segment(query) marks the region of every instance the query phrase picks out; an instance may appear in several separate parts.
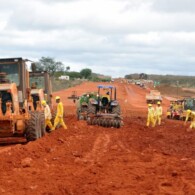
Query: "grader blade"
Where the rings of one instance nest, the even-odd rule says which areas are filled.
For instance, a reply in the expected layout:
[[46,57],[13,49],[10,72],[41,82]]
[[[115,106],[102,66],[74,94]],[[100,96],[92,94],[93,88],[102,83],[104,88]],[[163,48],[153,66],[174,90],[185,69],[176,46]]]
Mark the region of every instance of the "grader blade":
[[27,143],[27,142],[26,138],[22,137],[0,137],[0,145],[4,145],[19,144],[23,144]]
[[13,126],[11,121],[9,120],[0,120],[0,137],[9,137],[13,136]]

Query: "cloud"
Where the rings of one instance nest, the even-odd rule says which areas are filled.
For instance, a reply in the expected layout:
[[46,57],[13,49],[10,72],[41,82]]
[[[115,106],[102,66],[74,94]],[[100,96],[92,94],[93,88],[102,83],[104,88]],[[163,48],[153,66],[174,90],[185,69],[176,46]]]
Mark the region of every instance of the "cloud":
[[[129,73],[139,72],[154,73],[168,73],[187,74],[192,68],[195,61],[194,55],[195,47],[195,15],[193,12],[194,3],[191,1],[185,1],[187,5],[183,5],[184,1],[178,0],[176,5],[173,0],[168,1],[164,0],[110,0],[106,1],[102,0],[81,0],[67,1],[59,0],[55,1],[47,0],[31,0],[27,1],[21,0],[9,1],[1,0],[0,15],[0,49],[1,57],[6,57],[21,56],[29,58],[38,59],[44,56],[50,56],[62,61],[73,67],[72,70],[78,70],[87,67],[100,73],[109,73],[114,76],[122,76]],[[195,73],[191,71],[191,74]]]
[[154,0],[153,7],[156,11],[168,12],[172,12],[172,13],[176,12],[176,13],[180,12],[189,13],[193,13],[194,15],[195,9],[195,1],[193,0],[175,0],[177,1],[173,0]]

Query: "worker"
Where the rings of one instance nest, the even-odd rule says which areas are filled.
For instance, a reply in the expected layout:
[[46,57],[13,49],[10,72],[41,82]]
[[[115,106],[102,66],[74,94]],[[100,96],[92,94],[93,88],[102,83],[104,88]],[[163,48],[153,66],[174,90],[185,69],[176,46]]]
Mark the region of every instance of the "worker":
[[110,100],[110,92],[108,92],[110,91],[106,92],[105,97],[107,97],[109,102]]
[[190,128],[191,129],[195,128],[195,112],[191,111],[192,110],[187,110],[186,118],[184,124],[185,126],[189,118],[191,119],[191,123]]
[[103,98],[107,98],[108,102],[110,101],[110,91],[109,93],[108,89],[103,89],[105,90],[105,94],[101,97]]
[[158,125],[161,125],[162,109],[161,102],[159,101],[157,102],[156,113],[156,118],[155,125],[157,121]]
[[64,108],[63,110],[63,105],[61,101],[60,102],[60,97],[59,96],[55,96],[57,97],[55,98],[56,100],[57,105],[58,103],[57,108],[57,112],[54,122],[54,130],[56,128],[58,124],[63,126],[64,129],[67,129],[67,127],[64,122],[63,119],[63,115],[64,111],[63,113]]
[[52,130],[53,132],[54,128],[51,122],[52,114],[51,116],[51,111],[49,106],[46,102],[45,100],[41,100],[43,101],[41,102],[43,107],[44,107],[45,122],[45,125],[49,127],[51,132]]
[[148,104],[148,113],[146,126],[149,127],[150,123],[152,124],[152,127],[155,127],[155,112],[153,106],[152,108],[152,104]]

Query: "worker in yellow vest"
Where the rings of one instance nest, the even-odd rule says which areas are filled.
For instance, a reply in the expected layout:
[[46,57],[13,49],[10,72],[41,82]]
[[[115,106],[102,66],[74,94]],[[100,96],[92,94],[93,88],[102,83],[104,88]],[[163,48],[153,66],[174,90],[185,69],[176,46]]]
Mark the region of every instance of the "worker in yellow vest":
[[52,114],[51,116],[51,111],[49,106],[46,102],[45,100],[41,100],[43,101],[41,102],[43,107],[44,107],[45,122],[46,128],[48,126],[50,129],[50,131],[54,130],[54,128],[51,122]]
[[153,106],[152,108],[152,104],[148,104],[148,110],[147,121],[146,125],[148,128],[151,122],[152,127],[155,127],[155,112]]
[[56,128],[58,124],[61,125],[64,129],[68,129],[67,128],[66,124],[65,124],[63,119],[64,111],[63,105],[61,101],[60,102],[60,97],[58,96],[56,96],[55,100],[56,98],[56,103],[58,104],[57,107],[57,112],[54,122],[54,129]]
[[191,123],[191,124],[189,128],[191,129],[195,128],[195,112],[191,111],[192,110],[187,110],[186,118],[184,124],[185,126],[187,122],[190,117]]
[[161,125],[161,119],[163,110],[162,109],[161,103],[159,100],[157,103],[156,112],[155,110],[156,114],[156,119],[155,123],[156,125],[156,121],[158,125]]

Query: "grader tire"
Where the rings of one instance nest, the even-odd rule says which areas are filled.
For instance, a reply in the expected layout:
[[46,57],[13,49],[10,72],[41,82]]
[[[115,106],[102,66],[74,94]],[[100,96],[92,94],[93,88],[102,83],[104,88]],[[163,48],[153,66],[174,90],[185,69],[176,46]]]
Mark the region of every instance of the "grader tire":
[[44,136],[46,134],[46,130],[45,119],[45,115],[43,111],[42,112],[41,110],[39,119],[40,121],[41,129],[41,133],[40,137]]
[[41,127],[39,118],[39,114],[36,112],[31,112],[31,117],[28,121],[26,125],[27,125],[27,127],[25,133],[26,138],[28,142],[30,141],[34,141],[39,138],[41,130]]

